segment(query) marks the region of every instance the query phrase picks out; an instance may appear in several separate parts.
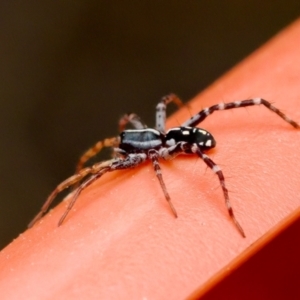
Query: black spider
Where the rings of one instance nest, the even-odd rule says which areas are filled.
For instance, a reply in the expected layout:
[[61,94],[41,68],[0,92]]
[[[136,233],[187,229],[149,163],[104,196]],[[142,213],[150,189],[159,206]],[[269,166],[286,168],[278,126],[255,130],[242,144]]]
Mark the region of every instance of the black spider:
[[[161,99],[156,108],[156,129],[148,128],[143,124],[138,116],[134,114],[127,114],[122,117],[119,123],[119,127],[121,132],[119,136],[100,141],[82,155],[77,166],[76,174],[70,177],[57,186],[47,199],[40,211],[27,227],[32,227],[47,211],[51,203],[58,193],[70,186],[77,184],[88,175],[92,175],[80,184],[66,210],[60,219],[58,225],[61,225],[77,199],[82,190],[106,173],[117,170],[132,168],[136,167],[147,160],[151,160],[156,174],[165,196],[175,217],[177,217],[177,213],[172,203],[163,180],[159,163],[160,158],[167,160],[171,159],[180,154],[195,154],[199,156],[214,173],[218,176],[223,192],[226,206],[230,216],[241,234],[245,238],[245,233],[235,217],[229,200],[228,191],[225,184],[224,176],[219,166],[213,162],[204,152],[216,146],[216,142],[212,135],[206,130],[195,127],[215,111],[258,105],[262,104],[270,110],[274,112],[284,120],[296,128],[300,128],[299,124],[288,117],[269,102],[260,98],[217,104],[202,110],[185,122],[179,127],[172,128],[165,132],[166,110],[167,104],[174,102],[179,106],[183,105],[181,101],[175,94],[171,94]],[[85,162],[99,152],[104,147],[113,147],[116,155],[115,159],[97,163],[90,167],[83,168]],[[125,130],[125,127],[129,123],[135,128]]]

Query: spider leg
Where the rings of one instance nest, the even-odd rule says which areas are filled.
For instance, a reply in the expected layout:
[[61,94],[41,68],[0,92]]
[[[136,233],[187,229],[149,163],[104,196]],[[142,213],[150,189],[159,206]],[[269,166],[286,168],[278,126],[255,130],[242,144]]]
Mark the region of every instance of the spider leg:
[[168,192],[165,184],[162,177],[162,174],[158,159],[159,159],[159,153],[155,150],[149,150],[148,154],[150,159],[151,159],[155,172],[160,184],[166,199],[175,217],[177,218],[178,216],[174,206],[173,207],[170,196]]
[[227,103],[222,103],[211,106],[202,110],[184,123],[183,122],[182,126],[194,127],[196,126],[204,120],[215,111],[224,110],[243,107],[258,105],[262,104],[266,107],[271,111],[275,113],[285,121],[289,123],[291,125],[296,128],[300,128],[300,125],[296,122],[291,119],[265,99],[259,98],[253,98],[253,99],[238,101]]
[[200,158],[201,157],[208,167],[218,176],[223,192],[225,200],[225,203],[229,214],[231,218],[235,224],[239,232],[240,232],[243,237],[246,237],[244,231],[239,223],[235,217],[229,198],[228,191],[225,184],[225,179],[220,167],[211,160],[207,155],[202,152],[197,144],[194,144],[191,149],[193,153],[197,154]]
[[78,188],[75,193],[66,210],[60,219],[58,225],[59,226],[61,225],[70,211],[74,205],[78,197],[82,191],[84,189],[95,181],[99,178],[104,174],[112,171],[137,167],[140,164],[144,162],[147,158],[146,154],[142,153],[136,154],[129,154],[125,159],[119,158],[113,159],[103,163],[99,163],[95,165],[91,168],[92,170],[90,173],[96,174],[91,177],[82,183]]
[[98,153],[105,147],[115,147],[119,145],[120,139],[119,137],[114,137],[110,138],[107,138],[103,140],[99,141],[93,146],[86,151],[80,158],[77,164],[76,169],[76,173],[78,173],[82,170],[84,165],[87,161]]
[[178,155],[184,153],[188,153],[189,150],[190,152],[190,145],[186,142],[178,142],[178,143],[174,145],[167,148],[163,147],[164,148],[159,149],[159,156],[166,160],[170,160],[174,158]]
[[104,174],[109,171],[109,167],[106,167],[101,170],[95,175],[89,178],[80,185],[76,191],[74,195],[67,208],[61,217],[58,223],[58,226],[60,226],[63,222],[66,217],[74,205],[81,191],[91,184],[96,180],[102,176]]
[[113,160],[109,160],[111,161],[102,162],[95,165],[91,167],[88,167],[83,169],[78,173],[70,177],[59,184],[49,196],[39,212],[29,224],[27,228],[31,228],[35,223],[41,219],[43,215],[47,212],[51,204],[57,195],[59,193],[65,189],[75,184],[81,180],[88,175],[93,173],[98,172],[102,169],[107,167],[107,165]]
[[166,108],[169,103],[173,102],[179,107],[183,106],[184,105],[182,101],[174,94],[169,94],[161,99],[161,101],[157,104],[156,109],[156,124],[155,128],[160,131],[160,132],[165,133],[166,113]]
[[124,131],[127,124],[130,123],[133,127],[135,129],[143,129],[147,128],[146,124],[144,124],[139,116],[133,113],[129,113],[131,114],[125,114],[119,121],[119,130],[120,132]]

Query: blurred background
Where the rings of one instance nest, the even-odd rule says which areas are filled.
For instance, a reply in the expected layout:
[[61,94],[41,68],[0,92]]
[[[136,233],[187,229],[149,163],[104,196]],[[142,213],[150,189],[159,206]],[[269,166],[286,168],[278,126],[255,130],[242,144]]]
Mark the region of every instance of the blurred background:
[[300,10],[300,0],[268,1],[223,1],[219,0],[153,1],[46,0],[18,1],[11,0],[0,2],[0,115],[1,152],[0,159],[1,180],[0,185],[0,249],[26,229],[27,224],[38,211],[48,195],[61,181],[72,174],[79,156],[98,140],[118,134],[117,122],[124,112],[137,112],[150,127],[154,122],[156,104],[161,97],[170,92],[176,92],[183,100],[188,100],[298,17]]

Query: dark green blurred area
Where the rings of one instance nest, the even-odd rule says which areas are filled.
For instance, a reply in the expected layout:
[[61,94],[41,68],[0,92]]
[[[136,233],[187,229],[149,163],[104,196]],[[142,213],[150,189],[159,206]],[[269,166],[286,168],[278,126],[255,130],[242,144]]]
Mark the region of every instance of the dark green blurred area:
[[117,121],[124,112],[137,112],[150,127],[154,122],[154,108],[160,97],[170,92],[175,92],[185,100],[189,99],[299,16],[300,1],[164,1],[59,1],[30,1],[1,1],[0,6],[0,69],[1,133],[0,229],[0,249],[25,229],[31,218],[36,214],[48,195],[58,183],[73,173],[75,165],[81,153],[98,140],[117,134]]

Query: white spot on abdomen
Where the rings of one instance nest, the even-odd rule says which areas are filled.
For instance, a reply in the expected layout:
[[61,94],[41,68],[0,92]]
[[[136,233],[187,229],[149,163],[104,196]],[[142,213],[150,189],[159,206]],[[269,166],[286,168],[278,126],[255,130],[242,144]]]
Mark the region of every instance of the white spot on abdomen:
[[206,146],[210,147],[212,145],[212,141],[211,140],[207,140],[205,144]]

